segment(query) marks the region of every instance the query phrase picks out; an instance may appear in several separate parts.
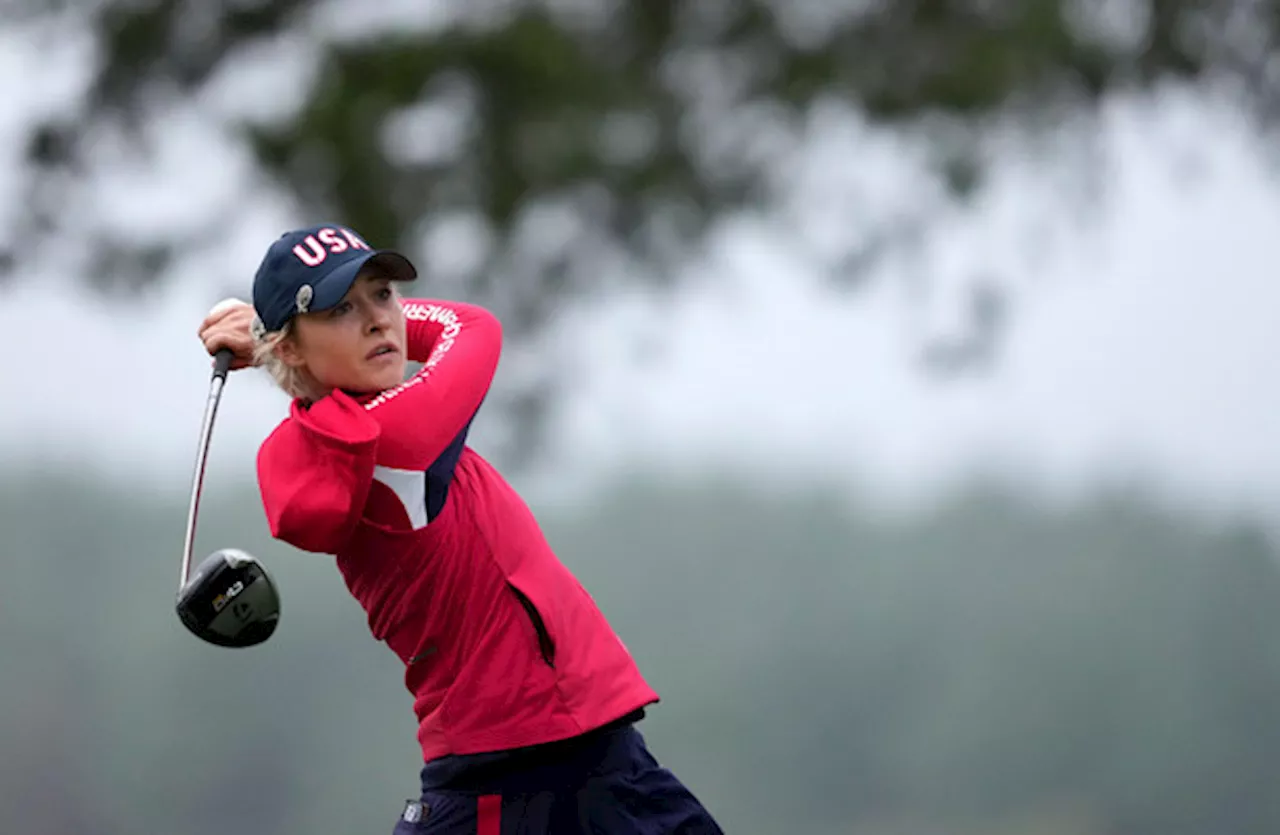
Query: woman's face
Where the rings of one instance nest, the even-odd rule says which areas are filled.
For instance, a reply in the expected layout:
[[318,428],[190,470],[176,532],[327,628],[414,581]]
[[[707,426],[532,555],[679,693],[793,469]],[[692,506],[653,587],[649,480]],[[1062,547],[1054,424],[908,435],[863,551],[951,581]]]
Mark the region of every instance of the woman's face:
[[285,340],[280,347],[282,361],[294,367],[304,367],[326,390],[339,389],[354,393],[380,392],[403,383],[406,366],[404,313],[398,296],[389,279],[374,274],[359,277],[341,302],[329,310],[301,314],[296,317],[292,338]]

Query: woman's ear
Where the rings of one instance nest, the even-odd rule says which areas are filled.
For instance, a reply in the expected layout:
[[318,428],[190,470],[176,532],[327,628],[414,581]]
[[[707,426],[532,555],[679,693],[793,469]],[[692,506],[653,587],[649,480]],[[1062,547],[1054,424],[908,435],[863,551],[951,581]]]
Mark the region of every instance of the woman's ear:
[[282,339],[274,348],[276,355],[285,365],[295,369],[303,367],[305,362],[294,335],[290,334]]

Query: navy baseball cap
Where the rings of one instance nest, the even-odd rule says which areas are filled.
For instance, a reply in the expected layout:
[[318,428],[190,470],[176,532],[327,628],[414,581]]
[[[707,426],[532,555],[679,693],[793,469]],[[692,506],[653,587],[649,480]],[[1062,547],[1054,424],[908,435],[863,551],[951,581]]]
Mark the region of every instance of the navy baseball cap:
[[353,230],[339,224],[329,224],[286,232],[270,246],[259,267],[253,281],[253,303],[262,331],[278,331],[296,314],[331,309],[342,300],[366,264],[375,263],[392,280],[411,281],[417,278],[416,268],[403,254],[390,250],[374,250]]

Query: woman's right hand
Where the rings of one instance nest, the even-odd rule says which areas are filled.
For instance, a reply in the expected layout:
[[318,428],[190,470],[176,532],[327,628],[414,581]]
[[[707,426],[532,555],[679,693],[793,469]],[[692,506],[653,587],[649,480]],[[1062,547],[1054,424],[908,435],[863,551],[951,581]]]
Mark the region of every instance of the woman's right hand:
[[234,299],[227,299],[215,305],[201,323],[199,330],[199,337],[208,353],[212,356],[225,347],[231,349],[234,355],[230,368],[234,370],[253,366],[254,342],[250,327],[255,315],[253,305]]

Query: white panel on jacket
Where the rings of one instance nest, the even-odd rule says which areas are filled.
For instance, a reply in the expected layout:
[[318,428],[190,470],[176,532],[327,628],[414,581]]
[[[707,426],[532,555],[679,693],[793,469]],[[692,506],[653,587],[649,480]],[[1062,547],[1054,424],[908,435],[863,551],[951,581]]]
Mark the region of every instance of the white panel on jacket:
[[415,531],[427,526],[428,520],[426,500],[426,488],[427,480],[425,470],[405,470],[376,465],[373,478],[390,488],[399,498]]

